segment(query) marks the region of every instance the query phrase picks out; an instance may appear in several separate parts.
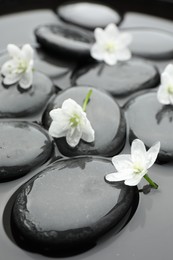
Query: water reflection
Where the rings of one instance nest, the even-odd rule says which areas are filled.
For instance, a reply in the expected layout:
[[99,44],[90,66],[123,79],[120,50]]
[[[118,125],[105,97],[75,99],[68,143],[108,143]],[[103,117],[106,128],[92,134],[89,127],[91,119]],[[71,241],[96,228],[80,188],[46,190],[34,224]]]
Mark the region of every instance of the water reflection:
[[173,106],[171,105],[166,105],[162,106],[162,108],[157,112],[156,116],[157,124],[160,124],[163,119],[164,118],[168,118],[170,123],[173,121]]
[[87,163],[93,161],[93,157],[84,157],[80,156],[82,157],[77,157],[81,159],[77,160],[75,159],[77,158],[74,158],[70,160],[68,160],[68,159],[64,161],[64,160],[60,163],[62,163],[62,167],[61,165],[60,170],[68,168],[72,168],[70,169],[78,167],[83,170],[85,169]]

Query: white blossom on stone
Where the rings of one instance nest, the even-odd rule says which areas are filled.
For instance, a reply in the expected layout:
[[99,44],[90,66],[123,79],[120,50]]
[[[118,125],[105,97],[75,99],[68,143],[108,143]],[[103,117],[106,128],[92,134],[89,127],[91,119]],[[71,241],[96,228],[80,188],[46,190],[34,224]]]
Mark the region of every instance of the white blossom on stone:
[[11,85],[16,83],[19,82],[20,87],[24,89],[28,89],[32,84],[33,80],[33,70],[34,60],[33,62],[34,51],[32,47],[28,44],[25,44],[21,49],[15,45],[13,44],[8,44],[7,49],[10,59],[3,64],[1,68],[1,73],[4,77],[2,82],[6,85]]
[[49,132],[52,137],[58,138],[62,137],[66,137],[66,140],[69,146],[73,147],[77,146],[80,140],[81,139],[82,139],[87,142],[93,142],[95,138],[95,134],[90,122],[87,118],[86,114],[83,110],[81,106],[72,99],[68,98],[70,99],[65,100],[62,105],[62,108],[60,108],[54,109],[50,111],[50,117],[52,118],[52,122],[49,129]]
[[132,35],[129,33],[124,32],[120,32],[115,24],[109,24],[105,29],[97,28],[95,29],[94,34],[96,42],[93,45],[90,52],[92,57],[97,60],[99,61],[103,61],[109,65],[115,65],[118,61],[122,61],[129,60],[131,57],[131,53],[128,47],[132,40]]
[[173,105],[173,64],[169,64],[165,69],[161,75],[161,85],[160,85],[157,93],[157,97],[159,102],[164,105]]
[[115,167],[117,171],[118,172],[111,173],[106,176],[106,180],[110,182],[125,181],[124,183],[129,186],[136,186],[147,173],[149,168],[153,165],[158,155],[160,148],[160,142],[158,142],[154,145],[147,151],[146,150],[144,143],[140,140],[139,139],[135,139],[132,143],[131,150],[131,154],[119,155],[115,156],[112,158],[112,162]]

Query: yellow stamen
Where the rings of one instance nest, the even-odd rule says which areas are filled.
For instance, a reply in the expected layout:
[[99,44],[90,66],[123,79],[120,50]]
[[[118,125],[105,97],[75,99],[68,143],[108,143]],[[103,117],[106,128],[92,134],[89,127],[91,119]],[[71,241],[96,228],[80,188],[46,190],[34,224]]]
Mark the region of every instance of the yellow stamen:
[[114,52],[116,50],[116,46],[115,42],[111,41],[110,41],[108,42],[107,42],[105,46],[105,50],[109,52],[110,53]]
[[80,122],[80,118],[79,115],[75,114],[70,118],[70,123],[71,127],[77,127],[78,126]]
[[141,163],[135,163],[133,166],[134,173],[136,174],[140,174],[144,169],[140,164]]

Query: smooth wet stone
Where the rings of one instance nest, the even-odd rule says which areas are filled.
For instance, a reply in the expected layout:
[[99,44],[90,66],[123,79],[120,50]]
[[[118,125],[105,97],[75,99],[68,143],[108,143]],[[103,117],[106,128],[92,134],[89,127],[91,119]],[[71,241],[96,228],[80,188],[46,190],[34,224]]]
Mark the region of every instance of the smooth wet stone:
[[24,122],[14,122],[16,121],[6,122],[8,121],[2,122],[1,120],[0,125],[0,136],[1,134],[0,143],[0,182],[9,181],[13,179],[18,178],[26,174],[36,167],[41,165],[50,158],[51,154],[53,150],[52,142],[48,134],[38,125],[30,123]]
[[118,12],[114,9],[108,6],[101,4],[97,3],[79,2],[73,2],[75,3],[68,4],[64,4],[58,7],[57,12],[61,19],[69,23],[88,29],[93,30],[97,27],[105,27],[109,24],[112,23],[119,24],[122,18]]
[[74,99],[81,107],[87,94],[90,89],[94,89],[89,103],[87,106],[87,116],[90,121],[92,126],[95,131],[95,141],[92,143],[88,143],[82,140],[80,140],[79,144],[74,148],[70,147],[67,143],[65,137],[61,138],[54,138],[59,150],[62,154],[67,156],[86,155],[93,155],[112,156],[120,152],[124,146],[126,137],[126,124],[123,111],[119,107],[112,97],[106,93],[90,87],[74,87],[62,92],[49,104],[43,117],[43,125],[48,129],[50,125],[51,121],[49,114],[50,111],[55,108],[61,107],[63,102],[67,99],[70,98]]
[[[3,84],[2,80],[4,76],[0,76],[0,118],[16,118],[27,117],[32,116],[36,114],[41,113],[47,104],[47,103],[51,97],[55,92],[54,86],[51,80],[45,75],[39,72],[34,71],[33,76],[33,82],[32,87],[29,88],[31,89],[25,90],[21,89],[18,83],[8,86]],[[0,65],[2,65],[4,61],[4,57],[6,58],[8,56],[5,56],[0,58]]]
[[[19,4],[22,9],[22,5],[16,1],[11,2],[11,1],[6,0],[1,8],[1,9],[0,31],[3,36],[2,38],[1,36],[0,47],[1,50],[5,50],[7,45],[7,44],[12,43],[21,45],[26,43],[35,44],[35,40],[33,34],[33,30],[38,26],[43,23],[45,24],[56,23],[57,21],[57,17],[52,11],[50,8],[45,9],[41,8],[33,10],[31,6],[30,7],[25,5],[26,8],[24,12],[20,12],[14,13],[17,11]],[[2,15],[5,9],[9,15]],[[12,14],[10,14],[11,12],[12,10]]]
[[128,30],[125,30],[132,34],[133,40],[130,46],[130,48],[133,54],[144,57],[144,58],[159,59],[169,59],[173,58],[173,38],[172,34],[161,30],[153,29],[132,29]]
[[156,16],[142,13],[132,12],[126,12],[126,13],[123,18],[123,20],[120,26],[121,29],[131,29],[129,28],[135,29],[133,28],[139,29],[144,28],[151,29],[155,28],[156,29],[163,30],[168,32],[173,33],[173,25],[171,20],[166,19]]
[[58,89],[65,89],[71,87],[70,78],[72,72],[72,68],[69,67],[64,65],[65,66],[61,65],[57,62],[57,65],[49,63],[48,61],[42,60],[37,60],[34,62],[35,66],[34,66],[36,70],[48,76],[52,81],[55,86],[56,91],[58,91]]
[[109,159],[94,159],[91,157],[78,158],[58,161],[34,177],[20,188],[14,203],[11,219],[12,225],[12,231],[15,239],[20,246],[39,253],[48,255],[57,253],[72,254],[72,251],[78,251],[85,250],[96,243],[99,238],[111,229],[115,228],[114,232],[118,232],[128,221],[131,217],[129,213],[134,214],[138,203],[138,192],[136,187],[129,187],[119,182],[113,185],[106,182],[104,178],[106,174],[115,171],[114,167]]
[[173,126],[173,107],[169,105],[164,106],[158,102],[156,92],[151,92],[149,93],[145,93],[142,95],[137,96],[129,101],[127,105],[127,117],[130,128],[130,137],[129,135],[130,141],[136,138],[140,139],[144,142],[147,147],[151,147],[154,143],[160,141],[161,147],[159,154],[159,161],[162,162],[173,161],[173,136],[172,132]]
[[74,72],[72,76],[72,85],[92,85],[98,89],[105,90],[109,92],[114,96],[125,96],[137,91],[144,89],[153,88],[157,86],[159,82],[159,74],[156,68],[148,63],[144,61],[140,60],[135,60],[131,60],[126,62],[120,62],[113,66],[109,66],[104,63],[97,63],[86,66],[79,66]]
[[91,45],[93,42],[93,38],[90,33],[87,33],[78,28],[77,28],[67,25],[61,24],[63,25],[57,24],[50,24],[52,25],[47,25],[39,26],[35,31],[35,35],[38,43],[46,50],[52,53],[56,54],[60,54],[64,56],[65,57],[69,57],[69,55],[78,56],[84,55],[85,56],[89,56],[90,54],[90,49]]
[[38,48],[37,49],[37,53],[36,59],[34,62],[34,66],[35,70],[40,72],[46,75],[51,79],[57,90],[58,88],[63,89],[69,88],[71,85],[70,78],[73,70],[76,65],[75,61],[72,61],[71,63],[62,58],[62,59],[55,57],[44,52],[42,49]]

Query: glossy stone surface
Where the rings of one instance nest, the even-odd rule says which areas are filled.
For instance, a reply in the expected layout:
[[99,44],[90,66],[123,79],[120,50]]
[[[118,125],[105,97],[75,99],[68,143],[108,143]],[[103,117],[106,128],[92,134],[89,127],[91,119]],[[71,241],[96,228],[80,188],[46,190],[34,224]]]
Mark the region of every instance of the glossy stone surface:
[[51,140],[47,133],[38,125],[24,122],[17,122],[13,121],[9,122],[5,121],[4,122],[0,121],[0,131],[1,135],[0,142],[0,182],[7,181],[20,177],[26,174],[36,167],[41,165],[50,158],[53,149]]
[[72,250],[84,250],[89,246],[94,245],[100,237],[114,227],[117,232],[128,222],[129,212],[133,208],[137,206],[138,194],[136,187],[130,187],[126,186],[121,183],[117,183],[113,185],[106,183],[104,178],[107,173],[114,171],[114,167],[108,159],[94,159],[90,157],[63,160],[56,162],[51,166],[41,172],[24,185],[21,188],[17,195],[12,212],[12,229],[14,237],[21,247],[25,247],[30,250],[46,254],[58,253],[63,252],[67,254]]
[[73,2],[75,3],[68,4],[64,4],[58,7],[57,12],[61,19],[69,23],[74,24],[78,26],[92,30],[93,30],[97,27],[105,27],[110,23],[112,23],[119,24],[121,20],[121,17],[119,13],[113,9],[105,5],[97,3],[81,2]]
[[133,59],[127,62],[118,63],[113,66],[109,66],[103,63],[97,63],[82,67],[80,66],[74,72],[72,78],[72,84],[75,85],[92,85],[98,89],[105,90],[109,92],[115,96],[125,96],[139,90],[144,89],[156,87],[159,82],[159,76],[158,72],[155,67],[144,61],[140,60],[133,60]]
[[82,55],[89,56],[90,54],[90,50],[91,44],[93,40],[92,36],[77,28],[72,27],[68,25],[69,26],[63,25],[52,24],[50,25],[45,25],[38,27],[35,31],[35,35],[38,42],[44,49],[52,53],[58,54],[56,53],[58,53],[67,57],[70,55],[78,55],[78,56]]
[[170,33],[173,33],[173,26],[172,21],[156,16],[142,13],[132,12],[130,11],[125,14],[122,22],[120,26],[120,28],[125,29],[135,29],[133,28],[139,29],[143,28],[152,29],[154,28],[160,30],[166,31]]
[[[83,155],[95,155],[112,156],[120,152],[123,147],[125,143],[126,125],[123,112],[122,112],[117,104],[114,99],[104,92],[102,92],[93,88],[93,92],[89,103],[87,106],[87,117],[91,123],[92,126],[95,131],[95,141],[92,143],[88,143],[80,139],[79,145],[74,148],[70,147],[67,143],[65,137],[61,138],[55,138],[55,141],[61,153],[68,156]],[[92,88],[86,87],[74,87],[72,88],[60,93],[55,99],[55,100],[48,105],[46,112],[43,118],[43,122],[44,126],[48,129],[51,123],[51,119],[49,113],[53,108],[57,108],[62,106],[63,101],[69,98],[74,99],[78,104],[82,106],[84,100],[88,92]]]
[[32,87],[30,89],[26,90],[21,89],[18,83],[8,86],[3,84],[2,81],[2,76],[0,76],[0,118],[16,118],[25,117],[25,118],[36,114],[41,112],[43,110],[51,96],[54,94],[54,88],[53,84],[49,78],[43,74],[42,74],[38,72],[34,72],[33,83]]
[[164,106],[158,102],[156,92],[150,92],[136,97],[131,100],[127,106],[127,116],[130,127],[130,140],[137,138],[141,139],[147,147],[151,147],[155,142],[160,141],[161,143],[161,147],[159,155],[159,162],[165,162],[169,161],[173,159],[173,136],[172,132],[173,126],[173,109],[171,105]]
[[[122,231],[116,237],[113,231],[98,243],[97,246],[79,256],[69,258],[71,259],[80,260],[82,259],[87,260],[147,260],[171,260],[173,253],[172,241],[173,241],[172,223],[173,215],[173,209],[171,199],[173,196],[172,182],[173,184],[173,172],[172,163],[161,166],[156,164],[151,168],[149,173],[150,177],[159,184],[159,191],[153,191],[145,197],[142,193],[139,207],[134,217]],[[27,43],[35,43],[35,38],[33,32],[34,28],[40,24],[56,23],[56,14],[49,10],[51,19],[45,17],[47,10],[41,8],[52,7],[63,1],[18,1],[5,0],[1,2],[0,12],[2,13],[0,20],[0,29],[1,39],[0,43],[1,49],[5,49],[7,44],[11,42],[18,44]],[[0,259],[5,260],[53,260],[53,257],[45,257],[38,254],[29,253],[17,246],[10,238],[12,238],[5,232],[4,225],[9,231],[10,227],[10,222],[3,225],[2,218],[8,199],[19,186],[33,174],[33,172],[23,178],[10,182],[0,184],[0,196],[1,200],[0,207],[1,222],[0,229],[0,250],[1,254]],[[150,12],[157,17],[160,15],[171,19],[166,21],[171,23],[169,28],[165,23],[157,27],[168,31],[173,25],[172,21],[173,14],[171,1],[139,1],[119,0],[121,1],[110,1],[114,7],[123,6],[123,10],[128,12],[134,10],[140,17],[142,13]],[[4,8],[6,12],[14,12],[10,15],[3,15]],[[8,211],[4,218],[10,218],[11,211]],[[28,4],[34,10],[26,11]],[[127,143],[126,151],[130,151],[130,145]],[[140,24],[138,19],[134,24],[135,26]],[[155,62],[156,65],[160,64],[160,60]],[[141,186],[146,183],[143,179]],[[45,59],[49,61],[48,55]],[[23,9],[25,12],[19,12]],[[104,4],[108,3],[104,0]],[[150,22],[148,18],[148,23]],[[63,79],[62,84],[63,87]]]
[[[40,8],[40,10],[30,10],[32,9],[26,7],[26,2],[25,5],[26,9],[24,9],[29,11],[21,12],[14,14],[15,10],[15,5],[18,3],[17,0],[13,1],[13,2],[6,0],[3,5],[7,3],[7,13],[9,10],[9,8],[11,4],[13,5],[12,10],[12,14],[6,15],[2,15],[2,6],[1,4],[1,9],[0,30],[3,35],[5,29],[5,35],[1,38],[0,45],[0,49],[5,51],[7,44],[12,43],[19,45],[25,44],[26,43],[35,44],[35,38],[33,32],[34,28],[35,28],[41,24],[46,24],[55,23],[57,22],[57,18],[55,14],[50,9]],[[22,7],[22,5],[20,2],[20,7]]]
[[132,29],[127,31],[132,34],[133,40],[130,46],[131,51],[136,55],[138,55],[146,58],[157,59],[169,59],[173,58],[173,38],[172,34],[169,33],[161,30],[153,29]]

